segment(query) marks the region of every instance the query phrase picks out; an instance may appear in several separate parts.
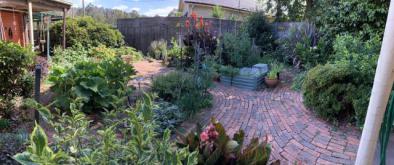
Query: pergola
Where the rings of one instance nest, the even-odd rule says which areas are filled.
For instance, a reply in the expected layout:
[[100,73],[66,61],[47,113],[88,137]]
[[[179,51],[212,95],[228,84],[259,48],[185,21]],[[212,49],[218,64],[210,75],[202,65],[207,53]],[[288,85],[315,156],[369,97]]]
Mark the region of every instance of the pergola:
[[28,17],[28,21],[29,25],[27,26],[29,29],[29,41],[31,45],[34,45],[34,38],[33,17],[33,12],[44,12],[53,11],[62,12],[63,14],[62,45],[64,49],[66,46],[66,37],[65,33],[66,25],[66,15],[67,11],[71,8],[71,4],[62,0],[0,0],[0,10],[16,11],[18,12],[27,13]]

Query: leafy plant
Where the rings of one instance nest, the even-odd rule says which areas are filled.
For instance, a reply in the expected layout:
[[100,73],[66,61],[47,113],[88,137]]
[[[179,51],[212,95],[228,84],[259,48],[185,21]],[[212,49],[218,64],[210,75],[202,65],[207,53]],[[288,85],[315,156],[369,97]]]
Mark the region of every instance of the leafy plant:
[[[69,47],[76,45],[81,45],[84,47],[96,47],[100,45],[104,45],[108,47],[119,47],[124,45],[123,35],[116,29],[114,29],[111,25],[99,22],[90,17],[77,17],[75,18],[67,18],[66,23],[66,46]],[[61,45],[62,41],[62,29],[63,25],[62,21],[58,21],[53,24],[51,34],[52,43],[55,45]]]
[[148,54],[152,57],[156,59],[167,60],[168,53],[167,46],[167,41],[166,41],[162,39],[161,40],[153,41],[150,45]]
[[336,60],[331,64],[327,64],[323,66],[318,66],[312,69],[308,72],[303,84],[304,102],[322,116],[330,120],[353,119],[359,127],[363,125],[374,77],[379,52],[380,42],[379,36],[365,42],[359,37],[345,35],[343,36],[338,36],[334,45],[334,54],[333,56]]
[[208,76],[192,74],[187,72],[174,71],[163,75],[159,76],[154,79],[152,85],[152,91],[156,92],[158,95],[160,97],[167,101],[169,101],[176,104],[189,115],[193,114],[197,111],[203,108],[209,107],[211,104],[209,94],[207,90],[210,86],[211,80],[207,80]]
[[[247,33],[243,32],[239,33],[240,34],[225,33],[223,37],[223,43],[224,47],[222,56],[223,64],[232,66],[237,67],[249,66],[254,65],[256,61],[249,61],[248,58],[252,53],[252,43]],[[252,62],[253,63],[248,63],[248,62]]]
[[33,87],[33,80],[32,75],[28,72],[33,66],[33,58],[34,54],[30,49],[24,48],[17,43],[0,41],[0,90],[0,118],[10,118],[11,113],[14,107],[12,101],[15,97],[20,96],[28,97],[31,95]]
[[178,106],[165,101],[160,100],[156,102],[155,101],[155,106],[153,110],[154,114],[154,119],[155,123],[159,126],[154,130],[162,136],[166,129],[173,130],[183,121],[185,120],[186,116],[184,113]]
[[87,61],[80,62],[71,67],[55,66],[48,77],[49,82],[53,83],[52,90],[56,95],[57,104],[66,109],[69,105],[71,101],[77,98],[83,98],[84,110],[89,113],[95,111],[110,110],[122,103],[122,101],[118,102],[120,98],[124,99],[130,90],[127,86],[127,83],[131,77],[135,72],[132,66],[125,63],[119,58],[112,59],[106,59],[98,63]]
[[233,77],[239,74],[240,71],[239,68],[237,68],[230,66],[221,66],[219,69],[219,73],[225,76]]
[[270,67],[271,66],[269,73],[268,71],[266,78],[267,77],[269,79],[278,79],[278,74],[283,70],[284,66],[283,64],[279,63],[271,63]]
[[99,45],[99,46],[91,48],[88,55],[91,57],[99,59],[103,59],[114,58],[116,57],[117,53],[115,49],[108,48],[104,45]]
[[180,164],[191,165],[197,163],[197,152],[189,152],[189,148],[177,148],[174,143],[170,143],[170,131],[165,131],[163,135],[162,139],[155,138],[156,133],[154,131],[155,125],[153,121],[153,104],[151,95],[144,95],[143,99],[138,101],[134,109],[120,109],[110,112],[112,114],[128,116],[117,121],[113,122],[109,125],[105,125],[94,132],[89,131],[89,122],[86,117],[82,112],[79,100],[71,104],[71,113],[67,114],[62,114],[61,118],[65,117],[69,120],[56,120],[54,115],[60,115],[50,113],[49,109],[31,101],[32,106],[39,110],[43,117],[48,121],[49,125],[55,128],[54,139],[54,146],[48,146],[47,139],[43,129],[37,125],[32,134],[30,140],[31,145],[28,150],[20,154],[15,155],[14,158],[22,164],[120,164]]
[[243,147],[245,133],[241,129],[236,133],[232,139],[227,135],[224,127],[213,118],[210,125],[203,130],[200,128],[198,128],[197,132],[192,132],[185,136],[178,136],[178,146],[189,146],[190,151],[197,151],[199,154],[199,164],[261,164],[267,164],[269,159],[271,150],[270,146],[267,142],[267,139],[260,143],[258,138],[254,138],[248,146]]

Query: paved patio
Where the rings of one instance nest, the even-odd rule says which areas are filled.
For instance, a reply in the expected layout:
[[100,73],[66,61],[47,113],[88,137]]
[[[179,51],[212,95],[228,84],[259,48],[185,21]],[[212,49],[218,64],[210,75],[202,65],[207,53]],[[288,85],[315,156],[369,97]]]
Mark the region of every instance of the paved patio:
[[250,91],[222,85],[216,83],[216,87],[210,90],[214,97],[214,106],[209,110],[203,112],[193,120],[206,124],[213,115],[226,127],[230,135],[234,134],[237,130],[242,129],[246,132],[246,143],[254,137],[258,137],[263,138],[267,136],[273,149],[271,160],[280,159],[282,164],[293,164],[297,161],[303,164],[354,164],[355,159],[361,133],[352,127],[335,127],[314,115],[314,113],[304,107],[300,93],[291,90],[285,85],[280,86],[275,89],[268,89],[261,91]]

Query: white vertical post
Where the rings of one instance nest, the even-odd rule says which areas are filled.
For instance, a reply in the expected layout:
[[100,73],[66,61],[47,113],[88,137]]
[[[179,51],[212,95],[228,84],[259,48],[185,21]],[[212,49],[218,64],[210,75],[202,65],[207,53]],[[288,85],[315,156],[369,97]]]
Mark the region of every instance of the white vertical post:
[[50,59],[50,29],[51,17],[49,14],[47,17],[47,58],[49,62]]
[[34,36],[33,21],[33,13],[32,4],[32,0],[28,0],[28,8],[29,22],[29,26],[30,30],[29,33],[30,43],[32,47],[33,52],[34,50]]
[[393,47],[394,39],[394,1],[392,0],[390,6],[386,24],[385,31],[381,51],[375,76],[374,83],[370,100],[367,114],[360,143],[358,150],[356,161],[356,165],[369,165],[373,164],[373,162],[381,125],[393,84],[394,79],[394,45]]

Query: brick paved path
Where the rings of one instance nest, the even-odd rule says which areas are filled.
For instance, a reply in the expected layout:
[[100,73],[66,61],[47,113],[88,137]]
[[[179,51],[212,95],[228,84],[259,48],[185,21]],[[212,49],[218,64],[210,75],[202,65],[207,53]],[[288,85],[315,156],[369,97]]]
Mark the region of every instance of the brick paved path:
[[291,90],[285,86],[278,87],[275,89],[267,89],[263,91],[249,91],[221,85],[217,84],[210,92],[214,95],[214,106],[208,111],[197,117],[201,122],[206,123],[213,115],[224,125],[231,135],[241,128],[245,131],[247,138],[246,144],[252,138],[257,136],[263,138],[267,136],[273,149],[271,160],[280,159],[282,164],[292,164],[297,161],[301,161],[304,164],[354,164],[356,154],[361,133],[354,128],[342,127],[335,127],[315,116],[314,113],[306,109],[303,104],[301,94]]

